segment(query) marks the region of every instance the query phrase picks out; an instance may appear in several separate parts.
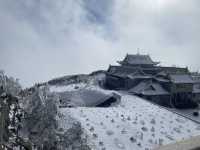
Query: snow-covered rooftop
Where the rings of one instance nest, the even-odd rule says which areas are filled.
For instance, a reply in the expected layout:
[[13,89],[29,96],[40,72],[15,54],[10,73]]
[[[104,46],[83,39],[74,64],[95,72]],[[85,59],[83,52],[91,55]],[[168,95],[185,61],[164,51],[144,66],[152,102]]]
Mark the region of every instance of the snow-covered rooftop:
[[200,134],[200,126],[196,123],[160,107],[135,96],[125,94],[121,94],[122,98],[120,105],[116,107],[102,108],[90,108],[86,107],[70,108],[65,108],[61,109],[61,113],[65,115],[69,115],[69,114],[79,121],[80,121],[89,139],[89,143],[92,148],[96,150],[119,150],[123,149],[130,150],[146,150],[153,149],[160,146],[160,145],[164,145],[192,137]]
[[154,82],[140,82],[138,85],[133,88],[129,90],[129,92],[137,94],[150,95],[166,95],[170,94],[159,84]]

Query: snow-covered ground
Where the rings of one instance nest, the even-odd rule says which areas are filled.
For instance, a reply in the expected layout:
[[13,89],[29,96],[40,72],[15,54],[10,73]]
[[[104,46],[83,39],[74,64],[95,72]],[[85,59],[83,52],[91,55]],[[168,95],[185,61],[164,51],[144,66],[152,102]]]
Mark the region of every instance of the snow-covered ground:
[[194,136],[200,135],[200,124],[196,123],[177,114],[160,107],[138,97],[124,93],[120,93],[113,91],[105,90],[96,85],[90,84],[78,83],[80,84],[73,84],[61,87],[50,87],[51,92],[59,92],[79,90],[84,89],[88,89],[100,91],[106,94],[113,92],[115,92],[121,95],[121,101],[119,105],[115,107],[102,108],[90,107],[62,108],[61,107],[60,111],[63,116],[59,122],[61,128],[68,128],[64,125],[69,121],[64,120],[66,114],[67,119],[69,115],[74,119],[80,122],[85,131],[85,135],[89,138],[89,145],[95,150],[118,150],[122,149],[127,150],[148,150],[156,148],[162,145],[164,145],[185,139],[188,139]]
[[64,86],[49,86],[50,90],[50,92],[60,93],[64,92],[68,92],[82,90],[93,90],[101,92],[107,94],[109,94],[116,91],[109,90],[105,90],[101,88],[98,86],[91,84],[82,83],[78,83],[76,84],[71,84]]
[[81,84],[72,84],[65,86],[59,86],[53,85],[55,86],[50,86],[50,92],[60,92],[71,91],[75,91],[81,88],[81,89],[86,87],[88,85],[84,83],[79,83]]
[[183,139],[187,139],[193,136],[200,135],[200,127],[198,124],[171,112],[150,103],[135,96],[125,94],[121,94],[122,98],[121,104],[117,107],[103,108],[90,108],[86,107],[70,108],[63,108],[60,110],[63,115],[71,113],[69,114],[79,121],[80,121],[88,136],[91,146],[98,150],[115,150],[120,149],[133,150],[144,150],[153,149],[161,145],[169,144]]

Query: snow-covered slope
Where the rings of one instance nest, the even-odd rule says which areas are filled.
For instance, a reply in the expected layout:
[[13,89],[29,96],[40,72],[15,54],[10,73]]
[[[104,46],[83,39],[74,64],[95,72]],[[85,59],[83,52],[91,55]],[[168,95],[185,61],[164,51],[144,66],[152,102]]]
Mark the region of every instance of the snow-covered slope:
[[91,147],[98,150],[116,150],[120,149],[133,150],[144,150],[153,149],[159,146],[189,138],[193,136],[200,135],[200,126],[194,122],[166,110],[150,103],[142,99],[135,96],[130,95],[121,93],[122,99],[120,105],[116,107],[102,108],[90,108],[86,107],[70,108],[63,108],[60,110],[63,115],[67,115],[71,114],[71,116],[80,121],[82,125],[85,130],[85,134],[88,136],[90,143]]
[[[85,135],[88,139],[89,145],[95,150],[118,150],[122,149],[131,150],[148,150],[156,148],[160,146],[179,141],[195,136],[200,135],[200,125],[192,121],[167,110],[138,97],[122,92],[113,91],[101,89],[99,85],[99,81],[102,81],[105,77],[101,75],[89,77],[87,80],[80,80],[80,78],[73,78],[73,82],[70,83],[65,81],[61,81],[65,84],[60,83],[56,84],[50,84],[50,91],[57,94],[65,92],[76,91],[83,89],[99,91],[103,93],[108,94],[113,92],[118,93],[121,97],[121,101],[119,105],[115,107],[102,108],[92,107],[61,108],[59,111],[62,115],[62,117],[58,119],[58,124],[60,128],[67,129],[68,127],[66,126],[67,122],[64,118],[69,118],[69,116],[76,120],[80,122],[85,131]],[[75,82],[78,80],[79,82]]]

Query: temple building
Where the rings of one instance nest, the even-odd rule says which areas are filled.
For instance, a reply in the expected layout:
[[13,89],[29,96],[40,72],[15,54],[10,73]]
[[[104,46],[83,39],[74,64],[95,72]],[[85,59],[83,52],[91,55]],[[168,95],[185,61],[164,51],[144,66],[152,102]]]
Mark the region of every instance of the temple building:
[[198,91],[198,84],[193,80],[187,67],[186,68],[174,67],[165,67],[159,66],[159,62],[153,61],[149,55],[143,55],[137,54],[133,55],[127,54],[125,58],[122,61],[118,61],[119,65],[117,66],[112,66],[110,65],[107,71],[106,76],[106,87],[110,89],[121,90],[125,90],[131,93],[144,98],[151,101],[164,106],[180,108],[193,108],[197,106],[195,99],[198,99],[200,94],[200,88]]
[[152,61],[152,60],[149,55],[139,55],[141,54],[133,55],[127,54],[123,61],[118,61],[119,64],[123,66],[140,67],[138,66],[143,67],[148,67],[146,68],[152,67],[159,64],[159,62],[156,62]]

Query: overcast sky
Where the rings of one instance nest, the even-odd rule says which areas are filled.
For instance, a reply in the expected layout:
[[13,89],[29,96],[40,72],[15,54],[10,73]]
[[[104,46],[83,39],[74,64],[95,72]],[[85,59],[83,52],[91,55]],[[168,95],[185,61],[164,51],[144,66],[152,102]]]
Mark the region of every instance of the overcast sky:
[[110,64],[116,64],[115,62],[122,59],[127,53],[134,54],[138,51],[142,54],[150,54],[155,61],[161,61],[161,65],[175,65],[183,67],[187,66],[194,71],[200,70],[200,8],[200,0],[0,0],[0,69],[3,69],[9,75],[20,79],[23,86],[30,86],[36,82],[45,81],[57,76],[80,73],[88,73],[100,69],[107,69]]

